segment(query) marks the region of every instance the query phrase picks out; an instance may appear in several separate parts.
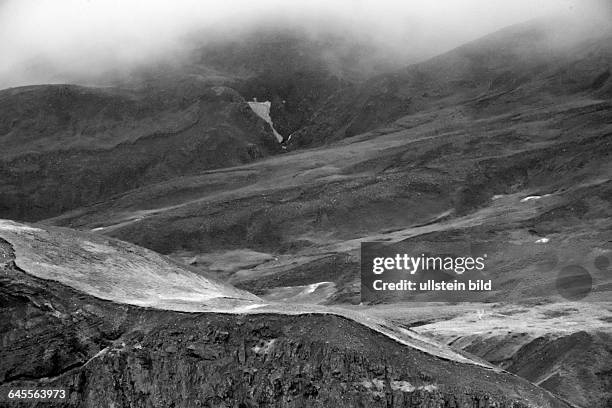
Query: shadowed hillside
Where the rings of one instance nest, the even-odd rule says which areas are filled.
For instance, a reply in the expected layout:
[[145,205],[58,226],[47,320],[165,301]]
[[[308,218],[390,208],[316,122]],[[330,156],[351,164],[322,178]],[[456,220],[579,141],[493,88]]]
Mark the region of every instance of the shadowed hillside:
[[0,158],[0,216],[22,219],[40,219],[80,206],[105,199],[115,194],[155,182],[208,169],[249,162],[280,150],[267,125],[250,110],[240,95],[229,88],[191,81],[153,90],[90,88],[65,85],[36,86],[0,91],[0,138],[3,148]]
[[325,105],[314,113],[310,122],[296,133],[292,140],[295,146],[309,146],[323,144],[369,131],[407,115],[464,105],[476,117],[485,117],[502,113],[519,106],[529,105],[541,108],[577,94],[591,95],[596,98],[610,99],[612,84],[609,80],[612,54],[612,29],[609,24],[598,23],[588,28],[563,20],[537,21],[507,28],[427,61],[393,73],[378,76],[363,84],[340,90],[326,101]]

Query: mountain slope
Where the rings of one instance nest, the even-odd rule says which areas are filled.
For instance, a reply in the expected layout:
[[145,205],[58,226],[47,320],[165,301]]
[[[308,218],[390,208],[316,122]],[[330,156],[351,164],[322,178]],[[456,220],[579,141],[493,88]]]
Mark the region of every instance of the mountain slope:
[[[604,407],[610,404],[612,396],[610,386],[612,363],[612,348],[610,342],[612,319],[612,309],[609,302],[588,303],[575,301],[571,302],[546,303],[527,305],[468,305],[465,309],[480,307],[478,319],[474,312],[454,311],[456,316],[450,319],[442,317],[439,312],[436,318],[435,306],[426,311],[434,319],[415,325],[397,315],[396,323],[409,326],[421,333],[430,335],[442,342],[475,354],[507,370],[523,377],[580,406],[589,407]],[[414,313],[408,319],[416,319]]]
[[429,60],[392,73],[379,75],[362,84],[339,90],[313,115],[309,123],[295,133],[292,142],[295,147],[319,145],[372,130],[395,121],[403,116],[462,105],[477,117],[496,115],[518,106],[530,105],[536,107],[550,106],[575,94],[588,95],[595,98],[609,99],[612,83],[609,79],[612,55],[612,28],[609,22],[594,22],[589,28],[570,20],[534,20],[506,28]]
[[238,290],[195,272],[155,253],[126,243],[90,234],[64,229],[45,230],[0,219],[0,237],[11,243],[14,250],[17,265],[40,279],[53,280],[102,299],[135,305],[176,310],[217,308],[226,304],[247,306],[260,304],[261,300],[250,293]]
[[[342,396],[353,405],[488,405],[483,396],[534,395],[521,381],[490,369],[472,388],[447,377],[439,381],[454,389],[437,387],[442,371],[456,378],[477,377],[490,364],[434,343],[426,337],[377,317],[374,305],[360,305],[359,246],[362,241],[404,242],[417,248],[441,242],[462,243],[464,251],[493,250],[498,256],[489,263],[497,289],[473,299],[484,303],[551,304],[550,310],[566,301],[557,284],[562,269],[569,265],[586,270],[591,283],[584,302],[606,301],[612,288],[610,270],[596,260],[612,258],[612,112],[610,66],[612,62],[610,34],[605,30],[557,48],[549,33],[566,30],[529,24],[507,29],[423,63],[362,82],[310,64],[314,75],[299,75],[300,53],[276,67],[273,62],[285,51],[266,45],[260,50],[238,44],[235,55],[219,51],[218,72],[230,72],[219,95],[209,82],[202,89],[213,89],[211,116],[216,117],[220,97],[233,96],[222,109],[248,109],[245,99],[272,100],[271,117],[289,135],[293,132],[288,148],[308,147],[248,163],[227,165],[215,154],[196,164],[171,157],[178,171],[147,170],[141,182],[48,210],[45,223],[90,231],[77,236],[95,242],[113,237],[147,247],[190,265],[189,273],[200,273],[256,293],[260,298],[237,310],[231,301],[221,300],[222,311],[204,302],[171,302],[174,310],[231,312],[232,316],[190,316],[174,325],[177,314],[170,314],[168,326],[153,310],[151,326],[161,327],[142,354],[136,354],[146,338],[115,344],[79,373],[83,394],[109,402],[144,404],[142,393],[163,398],[160,389],[140,386],[143,378],[170,384],[164,391],[178,395],[208,382],[216,385],[210,405],[304,404],[317,390],[326,405],[341,404]],[[592,381],[573,383],[583,367],[575,363],[583,357],[607,352],[593,332],[584,337],[575,330],[561,337],[522,344],[521,328],[499,325],[503,337],[484,332],[471,339],[463,332],[458,343],[495,363],[501,363],[486,347],[509,344],[527,348],[504,356],[516,371],[577,403],[606,407],[606,395],[599,393],[610,377],[609,371],[586,374]],[[111,181],[138,180],[138,172],[126,173],[124,163],[131,163],[133,149],[113,163],[114,150],[103,159]],[[296,366],[287,355],[304,361],[304,371],[279,374],[292,381],[276,386],[273,361],[282,360],[283,367]],[[179,325],[194,331],[211,321],[224,328],[206,333],[202,344],[191,344]],[[41,214],[23,204],[37,189],[20,196],[16,186],[6,211],[21,207],[19,214]],[[147,370],[169,365],[171,373],[206,372],[198,379],[155,377]],[[420,364],[412,354],[424,357],[433,374],[383,377]],[[281,336],[282,351],[260,364],[250,360]],[[98,390],[94,383],[110,384],[137,371],[136,379],[121,384],[127,393]],[[49,291],[92,290],[69,274],[70,278]],[[390,316],[408,319],[416,313],[411,304],[394,305]],[[316,347],[298,328],[302,317],[310,331],[343,340],[315,338]],[[25,270],[25,287],[6,290],[26,294],[40,284]],[[530,331],[550,330],[554,316],[534,320]],[[215,361],[210,373],[189,359],[192,354]],[[276,143],[268,126],[251,113],[266,140]],[[322,362],[332,355],[342,355],[338,373]],[[272,337],[244,335],[264,325],[275,333]],[[139,153],[177,151],[145,143]],[[466,321],[449,321],[455,330],[475,331]],[[353,362],[364,362],[370,374],[357,378],[349,373],[361,370]],[[251,70],[248,61],[258,55],[272,56]],[[217,378],[217,371],[241,381],[227,385]],[[214,128],[223,128],[230,115],[206,123]],[[25,314],[30,307],[25,294],[15,314]],[[319,305],[353,303],[357,311]],[[31,186],[49,171],[32,171]],[[530,403],[541,407],[548,398],[538,394]],[[171,144],[180,151],[186,131]],[[110,367],[119,375],[104,376],[97,371]],[[61,189],[56,187],[38,202],[44,203]],[[332,385],[331,394],[323,395],[322,381]],[[420,301],[441,300],[433,294],[423,294]],[[60,373],[71,364],[57,364],[51,372]],[[584,314],[575,317],[577,327],[586,322]],[[434,327],[423,327],[423,333],[438,335]],[[25,175],[36,161],[22,163]],[[176,366],[158,355],[175,356]],[[571,365],[566,371],[555,368],[564,361]],[[371,345],[381,341],[391,353]],[[127,301],[111,291],[110,300]],[[349,335],[345,338],[335,329],[340,325]],[[531,358],[548,361],[534,367]],[[165,338],[179,338],[166,348]],[[226,360],[218,350],[236,357]],[[319,349],[321,340],[334,343]],[[553,350],[561,350],[561,356],[550,357]],[[237,311],[246,316],[241,320],[232,314]]]
[[[469,361],[450,361],[405,345],[350,319],[321,313],[293,315],[271,314],[241,314],[238,309],[228,314],[208,313],[183,313],[138,307],[99,299],[62,283],[60,275],[51,280],[36,277],[36,264],[27,272],[18,266],[23,258],[23,247],[15,252],[10,242],[3,239],[0,243],[1,262],[0,297],[3,306],[0,384],[3,388],[65,387],[69,399],[61,406],[88,406],[92,404],[144,406],[192,406],[196,405],[265,406],[395,406],[424,407],[434,404],[451,404],[457,407],[485,406],[508,407],[570,407],[566,403],[547,392],[517,377]],[[50,233],[20,224],[3,222],[2,231],[12,241],[31,234],[44,239],[69,239],[68,232]],[[106,271],[98,270],[95,276],[110,278],[114,272],[111,264]],[[108,255],[118,263],[132,259],[129,254],[117,257]],[[82,244],[83,233],[74,238],[72,249]],[[98,287],[111,288],[112,282],[108,279]],[[83,254],[81,249],[65,256]],[[16,318],[26,313],[29,319]]]
[[98,82],[105,86],[41,85],[0,90],[0,206],[0,217],[33,221],[54,216],[71,209],[101,201],[129,190],[175,177],[196,174],[204,170],[230,166],[248,162],[282,151],[271,129],[247,108],[245,101],[255,98],[271,103],[270,115],[279,134],[288,135],[302,127],[322,102],[335,91],[361,80],[372,72],[361,65],[363,48],[336,37],[313,38],[298,30],[272,29],[241,33],[237,40],[202,38],[192,39],[196,45],[191,55],[184,59],[139,70],[122,77],[100,78]]
[[[307,302],[317,304],[352,304],[368,317],[375,313],[375,305],[360,305],[359,246],[361,241],[400,241],[421,248],[443,242],[458,243],[465,251],[492,250],[497,256],[489,260],[489,277],[494,279],[496,290],[474,297],[475,308],[511,302],[530,309],[533,304],[549,304],[546,317],[530,320],[518,315],[529,327],[509,325],[501,317],[492,327],[471,326],[475,313],[439,325],[452,328],[452,338],[436,325],[423,325],[422,332],[471,351],[491,362],[505,366],[580,405],[606,407],[608,398],[604,391],[611,378],[606,362],[610,351],[600,343],[610,332],[603,320],[591,330],[581,330],[599,317],[606,319],[611,280],[610,269],[597,264],[597,258],[612,259],[612,167],[612,110],[609,69],[612,62],[609,35],[604,32],[563,49],[549,49],[541,30],[518,26],[398,73],[381,76],[361,86],[355,84],[327,99],[315,117],[322,120],[306,134],[293,134],[290,144],[321,145],[247,164],[138,188],[108,201],[69,212],[45,222],[90,230],[130,241],[167,254],[260,296],[264,301]],[[555,319],[566,301],[557,285],[560,274],[567,265],[583,268],[591,279],[590,291],[578,304],[601,311],[602,315],[582,314]],[[415,306],[410,303],[390,305],[386,319],[401,322],[415,315]],[[434,294],[422,294],[420,301],[442,300]]]
[[485,362],[465,356],[446,347],[442,347],[415,333],[388,326],[384,320],[371,318],[345,310],[303,305],[298,306],[271,302],[264,303],[256,296],[210,278],[206,272],[183,266],[151,251],[123,242],[63,228],[35,227],[2,219],[0,223],[0,236],[6,243],[9,263],[21,271],[40,279],[53,281],[104,300],[125,304],[168,310],[191,312],[263,313],[268,312],[286,314],[308,314],[312,313],[335,314],[348,318],[385,335],[403,344],[440,358],[487,367]]
[[23,219],[39,219],[103,199],[127,190],[154,182],[207,169],[248,162],[280,150],[267,125],[252,112],[236,92],[228,88],[192,83],[183,85],[191,88],[187,93],[179,86],[149,91],[137,91],[66,86],[37,86],[0,91],[0,138],[3,148],[0,158],[0,215]]

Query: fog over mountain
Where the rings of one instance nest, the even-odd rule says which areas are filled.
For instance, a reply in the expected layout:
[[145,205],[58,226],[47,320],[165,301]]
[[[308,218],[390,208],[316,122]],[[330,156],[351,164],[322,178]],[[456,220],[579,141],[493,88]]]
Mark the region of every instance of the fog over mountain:
[[196,47],[200,47],[212,38],[234,39],[243,37],[255,29],[289,28],[302,31],[311,36],[337,35],[370,46],[377,50],[375,57],[397,65],[405,65],[433,56],[508,25],[539,17],[565,16],[577,21],[589,20],[596,16],[603,20],[610,19],[609,7],[604,1],[552,0],[529,1],[471,0],[430,2],[421,0],[403,1],[386,0],[375,2],[342,0],[330,2],[319,0],[300,4],[275,0],[248,1],[244,0],[218,1],[183,0],[170,2],[133,0],[126,1],[78,0],[44,1],[24,0],[5,0],[0,3],[0,38],[7,39],[0,42],[0,88],[42,83],[66,83],[103,84],[103,79],[109,72],[122,74],[153,63],[181,62]]
[[[608,0],[336,0],[288,1],[0,0],[0,407],[189,407],[604,408],[612,407],[612,64],[612,2]],[[399,267],[399,259],[411,259],[411,269]],[[52,398],[39,390],[58,391]]]

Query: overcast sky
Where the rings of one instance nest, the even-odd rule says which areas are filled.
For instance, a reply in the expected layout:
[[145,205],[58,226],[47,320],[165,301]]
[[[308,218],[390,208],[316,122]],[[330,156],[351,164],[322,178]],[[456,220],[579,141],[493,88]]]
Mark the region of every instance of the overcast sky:
[[94,76],[106,70],[131,67],[166,58],[170,59],[185,52],[185,37],[196,31],[211,29],[230,35],[259,24],[299,26],[313,32],[325,31],[331,27],[360,35],[365,33],[381,46],[389,46],[396,53],[405,50],[422,58],[439,53],[508,25],[543,16],[565,13],[580,15],[594,11],[591,0],[369,0],[308,0],[299,2],[288,0],[231,0],[211,1],[199,0],[0,0],[0,88],[35,83],[65,81],[74,76]]

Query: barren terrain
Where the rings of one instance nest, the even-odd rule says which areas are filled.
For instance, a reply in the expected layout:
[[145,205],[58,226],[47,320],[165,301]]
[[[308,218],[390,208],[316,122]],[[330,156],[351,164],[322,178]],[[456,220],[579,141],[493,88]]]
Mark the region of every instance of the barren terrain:
[[[612,402],[612,302],[612,77],[612,27],[593,26],[576,36],[572,25],[553,20],[518,24],[411,67],[376,73],[360,71],[354,54],[344,55],[353,69],[340,69],[323,56],[322,44],[285,32],[264,32],[241,43],[222,43],[202,47],[187,66],[163,68],[111,86],[44,85],[0,90],[0,213],[1,309],[3,314],[0,386],[59,385],[70,389],[69,407],[102,401],[110,406],[303,406],[608,407]],[[457,302],[434,293],[419,294],[412,302],[368,304],[361,301],[359,250],[363,241],[399,242],[424,250],[440,243],[453,244],[459,255],[490,254],[483,277],[494,281],[493,291],[475,294],[471,302]]]

